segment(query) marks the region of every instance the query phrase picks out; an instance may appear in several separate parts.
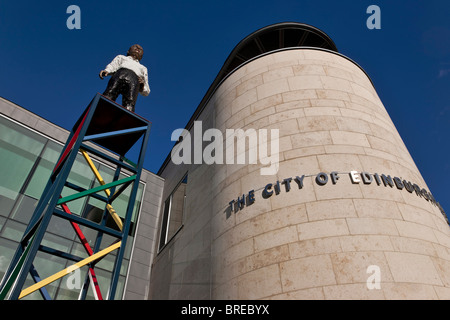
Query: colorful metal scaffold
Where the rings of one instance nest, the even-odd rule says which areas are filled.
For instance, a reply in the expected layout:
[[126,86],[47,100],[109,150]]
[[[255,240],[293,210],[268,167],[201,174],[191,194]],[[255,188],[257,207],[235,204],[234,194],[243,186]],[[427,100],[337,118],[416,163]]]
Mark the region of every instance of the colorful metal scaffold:
[[[110,285],[106,299],[111,300],[115,298],[119,276],[128,236],[151,126],[150,122],[97,93],[74,126],[48,181],[43,193],[0,285],[0,300],[15,300],[20,299],[38,290],[45,301],[51,298],[45,286],[84,266],[88,266],[88,276],[79,296],[80,299],[86,299],[88,282],[92,288],[96,300],[104,299],[97,281],[95,266],[102,258],[113,251],[117,252],[111,276]],[[73,228],[87,255],[85,259],[41,244],[53,215],[67,220]],[[88,196],[103,201],[105,205],[102,221],[97,223],[84,217],[72,214],[69,208],[69,202]],[[74,264],[44,279],[40,278],[33,262],[38,251],[42,251],[75,262]],[[81,152],[100,185],[88,190],[67,181],[76,157]],[[99,157],[116,166],[113,181],[106,183],[94,165],[89,154]],[[131,185],[128,204],[123,221],[113,208],[114,200]],[[80,225],[97,231],[97,237],[93,249],[81,230]],[[128,151],[141,140],[137,164],[125,158]],[[103,233],[117,239],[104,249],[100,250]],[[118,226],[114,229],[105,226],[108,214]],[[64,197],[60,196],[64,187],[72,189],[77,193]],[[23,289],[28,273],[36,283]],[[119,179],[122,169],[130,173],[128,177]],[[86,141],[90,141],[105,149],[96,148]],[[99,195],[102,191],[106,196]],[[111,152],[100,151],[106,149]]]

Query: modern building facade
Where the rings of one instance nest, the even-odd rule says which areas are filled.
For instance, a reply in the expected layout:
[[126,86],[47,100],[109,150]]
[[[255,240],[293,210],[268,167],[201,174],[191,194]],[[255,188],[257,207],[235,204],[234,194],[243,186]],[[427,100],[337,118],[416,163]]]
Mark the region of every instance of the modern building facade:
[[[333,41],[323,32],[311,26],[298,23],[281,23],[258,30],[241,41],[233,50],[157,174],[143,170],[131,235],[121,275],[121,299],[446,299],[450,298],[450,229],[443,209],[432,195],[377,94],[369,77],[357,63],[339,53]],[[0,158],[9,170],[0,171],[0,273],[4,271],[29,218],[29,211],[40,196],[40,181],[47,178],[69,133],[3,98],[0,102],[1,146]],[[60,221],[52,221],[54,233],[49,241],[56,245],[63,243],[74,252],[82,251]],[[77,289],[69,289],[63,278],[49,289],[55,299],[77,299]],[[94,186],[95,178],[81,160],[70,177],[87,186]],[[40,267],[54,273],[67,266],[40,256]],[[81,214],[95,207],[95,201],[91,199],[77,204],[76,213]],[[97,161],[98,169],[106,176],[111,175],[107,164]],[[111,272],[106,258],[98,268],[105,274]],[[28,299],[39,299],[37,294]]]

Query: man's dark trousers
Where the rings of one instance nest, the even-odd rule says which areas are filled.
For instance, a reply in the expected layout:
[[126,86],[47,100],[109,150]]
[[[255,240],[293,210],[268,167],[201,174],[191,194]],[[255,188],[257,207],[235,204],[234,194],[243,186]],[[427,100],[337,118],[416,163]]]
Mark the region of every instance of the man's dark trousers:
[[140,85],[137,75],[131,70],[125,68],[121,68],[112,75],[104,92],[103,95],[108,98],[115,101],[120,93],[122,96],[122,106],[129,110],[134,112],[135,108],[135,104],[139,93]]

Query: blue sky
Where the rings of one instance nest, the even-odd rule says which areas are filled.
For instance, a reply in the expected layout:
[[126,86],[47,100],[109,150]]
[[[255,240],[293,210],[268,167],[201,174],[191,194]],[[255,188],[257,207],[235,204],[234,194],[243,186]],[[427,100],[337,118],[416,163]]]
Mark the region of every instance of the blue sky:
[[[118,54],[125,54],[130,45],[137,43],[142,45],[145,51],[142,63],[149,68],[151,93],[148,97],[139,96],[135,111],[152,122],[152,130],[145,168],[156,173],[173,145],[170,136],[173,130],[184,127],[232,50],[240,40],[261,27],[280,22],[292,21],[310,24],[324,31],[333,39],[341,53],[351,58],[361,65],[371,77],[378,93],[431,191],[448,213],[450,209],[450,142],[450,5],[449,1],[385,0],[326,0],[263,0],[183,1],[179,0],[157,1],[89,1],[81,0],[61,1],[14,1],[0,0],[0,72],[0,96],[12,101],[60,126],[69,130],[95,94],[105,89],[107,80],[99,80],[98,73]],[[366,27],[367,7],[373,4],[381,8],[381,30],[370,30]],[[69,30],[66,26],[67,15],[66,10],[69,5],[78,5],[81,10],[81,30]]]

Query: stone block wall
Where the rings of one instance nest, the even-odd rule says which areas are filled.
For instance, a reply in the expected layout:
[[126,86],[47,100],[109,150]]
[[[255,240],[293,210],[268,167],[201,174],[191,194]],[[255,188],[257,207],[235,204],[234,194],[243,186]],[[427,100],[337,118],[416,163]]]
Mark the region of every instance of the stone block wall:
[[[450,299],[450,229],[444,217],[430,196],[427,186],[368,77],[357,64],[338,54],[322,50],[299,49],[277,52],[251,61],[234,72],[221,84],[210,104],[215,111],[215,126],[223,131],[227,129],[279,129],[279,169],[276,175],[263,177],[260,173],[261,163],[244,165],[216,165],[213,173],[212,254],[212,299]],[[248,194],[253,189],[255,196],[254,203],[239,209],[230,208],[229,202]],[[261,195],[268,184],[275,185],[278,181],[281,185],[280,192],[266,199]],[[369,289],[372,274],[370,266],[377,266],[381,288]],[[325,173],[329,181],[324,185],[317,182],[318,173]],[[405,188],[408,181],[420,187],[419,191]],[[289,191],[280,183],[291,177]],[[361,172],[366,172],[372,183],[362,180]],[[303,176],[302,189],[293,179]],[[331,172],[336,172],[337,181],[331,179]]]
[[[263,156],[250,164],[248,156],[253,150],[248,142],[245,149],[247,162],[214,164],[167,164],[162,173],[165,183],[163,202],[187,172],[188,178],[182,228],[156,256],[153,264],[150,299],[450,299],[450,229],[367,75],[356,63],[337,53],[321,49],[299,48],[269,53],[246,63],[229,75],[217,88],[196,120],[202,123],[202,135],[209,128],[218,128],[225,138],[227,129],[268,130],[266,141],[271,139],[271,129],[278,130],[279,169],[272,175],[262,175],[260,169],[268,166]],[[223,141],[224,155],[231,142]],[[190,128],[191,140],[195,140],[195,130]],[[210,143],[203,141],[203,148]],[[235,160],[239,154],[234,150]],[[258,149],[264,141],[260,139]]]

